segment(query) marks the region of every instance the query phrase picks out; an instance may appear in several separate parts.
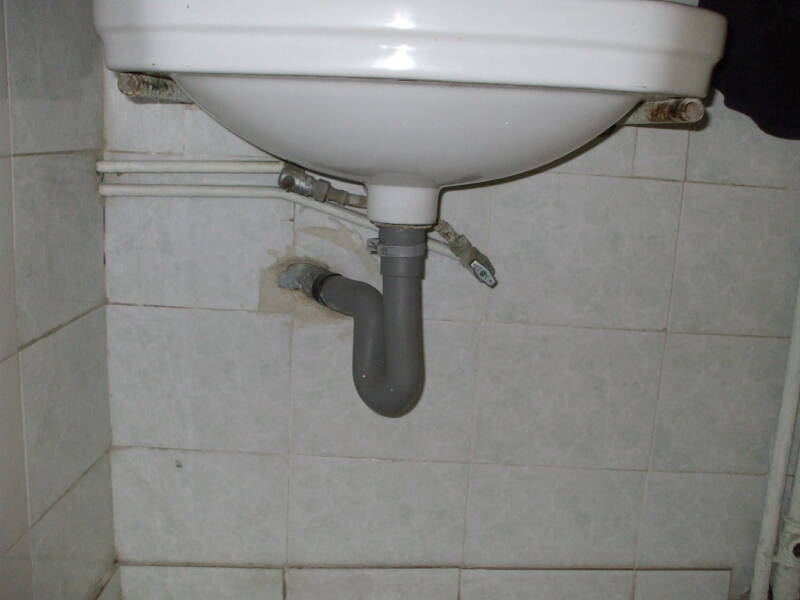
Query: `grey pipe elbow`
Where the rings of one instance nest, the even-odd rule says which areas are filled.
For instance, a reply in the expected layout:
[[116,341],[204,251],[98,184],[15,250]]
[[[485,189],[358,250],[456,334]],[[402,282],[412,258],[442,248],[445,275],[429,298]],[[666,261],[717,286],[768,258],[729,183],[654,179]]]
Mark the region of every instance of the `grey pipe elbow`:
[[424,366],[421,305],[421,282],[424,275],[424,253],[414,254],[415,248],[424,247],[427,231],[416,229],[382,228],[380,239],[385,248],[405,248],[394,251],[403,256],[382,256],[383,293],[366,283],[349,279],[314,265],[298,263],[290,266],[278,282],[283,287],[301,290],[319,303],[354,319],[354,336],[352,362],[354,384],[362,400],[376,413],[386,417],[395,418],[405,415],[418,404],[424,384]]

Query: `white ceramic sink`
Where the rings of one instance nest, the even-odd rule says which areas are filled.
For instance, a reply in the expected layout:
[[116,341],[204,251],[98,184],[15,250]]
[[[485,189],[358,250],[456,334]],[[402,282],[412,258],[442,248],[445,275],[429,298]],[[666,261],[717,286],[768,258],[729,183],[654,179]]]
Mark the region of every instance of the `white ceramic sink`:
[[446,186],[495,179],[539,167],[583,145],[623,117],[644,98],[706,95],[711,70],[722,53],[726,21],[714,13],[680,4],[647,0],[358,0],[335,2],[320,0],[95,0],[95,22],[103,41],[107,65],[114,70],[170,74],[196,102],[229,129],[270,153],[322,173],[367,183],[370,219],[379,223],[424,225],[435,222],[439,190]]

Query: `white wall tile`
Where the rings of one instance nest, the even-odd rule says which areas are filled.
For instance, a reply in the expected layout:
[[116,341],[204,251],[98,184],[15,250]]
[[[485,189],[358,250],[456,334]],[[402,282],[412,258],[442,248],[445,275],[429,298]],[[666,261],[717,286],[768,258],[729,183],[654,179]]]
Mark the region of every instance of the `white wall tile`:
[[183,153],[198,156],[217,156],[271,159],[272,157],[222,126],[214,119],[196,105],[189,105],[184,113],[184,128],[182,137],[184,141]]
[[104,68],[105,149],[109,151],[155,154],[178,154],[199,158],[219,158],[228,157],[267,158],[266,154],[243,140],[223,127],[195,105],[145,104],[134,102],[118,91],[116,74]]
[[639,571],[636,575],[636,589],[635,600],[725,600],[729,599],[730,577],[730,571],[677,571]]
[[298,207],[294,226],[296,234],[294,249],[297,256],[303,258],[309,258],[323,263],[330,269],[347,277],[367,282],[375,287],[380,288],[380,264],[377,256],[370,254],[366,248],[367,239],[377,237],[377,230],[360,227],[344,222],[314,210]]
[[686,164],[689,132],[681,128],[657,127],[637,127],[636,149],[633,167],[633,176],[678,180],[683,180],[685,172]]
[[121,561],[182,562],[221,564],[283,564],[286,556],[286,507],[288,472],[285,458],[267,455],[140,449],[119,449],[112,453],[115,527],[117,551]]
[[471,473],[464,562],[468,566],[607,568],[633,566],[637,527],[640,513],[644,476],[642,472],[514,467],[483,465],[473,465]]
[[8,75],[7,54],[6,33],[4,10],[4,5],[0,4],[0,42],[0,156],[7,156],[11,150],[10,127],[10,110],[8,92]]
[[690,134],[690,140],[687,179],[693,181],[763,186],[800,188],[800,142],[773,137],[761,131],[749,117],[725,107],[723,95],[716,91],[712,105],[708,109],[709,121],[706,127]]
[[292,207],[287,201],[258,199],[168,198],[114,198],[107,203],[107,275],[108,295],[111,302],[205,308],[258,309],[262,272],[288,253],[292,243]]
[[681,187],[680,183],[612,178],[544,174],[500,186],[496,189],[489,254],[499,270],[507,274],[502,284],[491,293],[486,318],[492,321],[661,329],[665,322],[678,220]]
[[538,571],[466,570],[462,572],[460,600],[564,600],[629,600],[633,584],[633,573],[624,571],[576,571],[572,570],[558,571]]
[[670,331],[697,333],[705,332],[781,336],[788,336],[794,307],[800,260],[800,192],[711,185],[686,184],[673,297],[669,326]]
[[122,566],[121,570],[122,574],[122,588],[125,600],[281,600],[283,583],[282,570],[230,568]]
[[[429,319],[477,321],[481,319],[484,308],[493,291],[478,281],[472,273],[455,260],[429,252],[426,265],[426,275],[423,285],[423,314]],[[473,245],[493,260],[489,252],[490,211],[494,202],[493,186],[482,186],[473,188],[448,191],[442,195],[440,205],[440,217],[447,221],[460,233],[467,236]],[[510,277],[511,273],[503,270],[496,265],[498,280],[504,283],[504,277]]]
[[388,419],[372,412],[359,397],[352,380],[352,320],[337,319],[338,323],[295,327],[292,348],[293,406],[293,452],[304,454],[383,458],[411,458],[468,461],[473,409],[475,398],[474,390],[478,340],[478,325],[465,323],[426,321],[424,325],[426,363],[425,386],[420,402],[412,412],[400,419]]
[[289,348],[290,316],[240,312],[113,306],[108,308],[109,330],[109,364],[112,424],[115,445],[285,453],[288,449],[290,409]]
[[103,81],[104,93],[103,98],[105,151],[157,154],[181,154],[184,143],[184,114],[188,109],[187,105],[135,103],[118,91],[116,73],[103,68]]
[[108,457],[104,456],[31,529],[31,553],[33,564],[33,599],[38,600],[73,600],[93,597],[98,592],[102,578],[111,569],[113,562],[113,533],[109,462]]
[[94,169],[95,155],[88,153],[15,157],[13,163],[14,180],[17,314],[20,341],[28,342],[101,303],[104,296],[103,233],[103,210],[97,193]]
[[635,148],[636,128],[630,127],[620,127],[609,135],[605,134],[562,159],[558,161],[550,167],[552,171],[585,174],[627,176],[631,175]]
[[30,497],[31,520],[35,521],[109,448],[110,442],[107,373],[105,308],[100,308],[25,349],[20,355],[20,363]]
[[645,506],[639,537],[638,565],[647,568],[710,568],[733,569],[733,598],[743,592],[751,576],[753,556],[758,534],[763,505],[765,484],[763,476],[707,474],[665,473],[650,473]]
[[122,597],[121,582],[120,569],[119,568],[114,571],[114,573],[111,578],[105,586],[97,600],[123,600]]
[[[16,313],[16,304],[14,272],[13,221],[11,170],[11,162],[9,158],[1,158],[0,163],[0,361],[16,352],[17,346]],[[2,119],[2,112],[0,112],[0,119]]]
[[479,462],[550,466],[595,467],[646,469],[648,465],[663,338],[662,334],[551,327],[537,327],[495,324],[483,328],[474,459]]
[[453,565],[459,560],[463,535],[467,472],[466,465],[444,463],[293,457],[289,517],[289,560],[293,563],[327,565]]
[[0,581],[2,585],[0,589],[0,600],[32,600],[32,567],[30,557],[30,540],[27,534],[13,547],[7,551],[0,550]]
[[411,598],[430,600],[456,600],[458,596],[458,570],[452,569],[305,569],[301,570],[288,570],[287,575],[287,600],[363,600],[405,600]]
[[0,363],[0,555],[8,550],[24,536],[28,526],[28,512],[22,410],[19,393],[20,389],[17,356],[12,356]]
[[719,336],[669,335],[663,370],[653,461],[653,467],[660,470],[762,473],[768,470],[772,436],[775,429],[783,384],[787,346],[784,340]]
[[94,30],[90,0],[6,0],[6,18],[11,26],[7,28],[14,152],[19,153],[46,152],[98,148],[101,143],[102,112],[100,44]]

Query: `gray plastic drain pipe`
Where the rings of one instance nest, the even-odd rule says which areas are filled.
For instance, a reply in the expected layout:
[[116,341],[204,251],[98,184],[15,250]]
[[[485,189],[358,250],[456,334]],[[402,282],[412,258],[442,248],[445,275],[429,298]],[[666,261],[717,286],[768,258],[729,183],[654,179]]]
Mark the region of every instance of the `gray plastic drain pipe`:
[[354,319],[353,371],[354,382],[361,399],[376,413],[388,417],[401,417],[415,407],[422,391],[424,376],[421,299],[421,283],[424,276],[427,230],[393,227],[380,227],[376,250],[381,259],[381,272],[383,280],[383,294],[368,284],[350,279],[308,263],[292,263],[279,280],[279,286],[301,291],[319,303]]

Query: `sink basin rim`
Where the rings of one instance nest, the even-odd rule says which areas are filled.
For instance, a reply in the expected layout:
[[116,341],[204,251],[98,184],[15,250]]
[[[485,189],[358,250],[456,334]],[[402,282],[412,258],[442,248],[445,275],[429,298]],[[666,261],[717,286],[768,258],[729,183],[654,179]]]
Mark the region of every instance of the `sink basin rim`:
[[676,3],[653,0],[504,0],[493,3],[463,0],[455,12],[449,3],[426,0],[350,0],[346,3],[326,3],[313,0],[296,0],[290,3],[261,0],[94,0],[95,23],[105,43],[106,64],[114,70],[174,73],[202,73],[379,78],[594,89],[658,95],[705,96],[711,68],[720,57],[725,33],[725,19],[716,13]]

